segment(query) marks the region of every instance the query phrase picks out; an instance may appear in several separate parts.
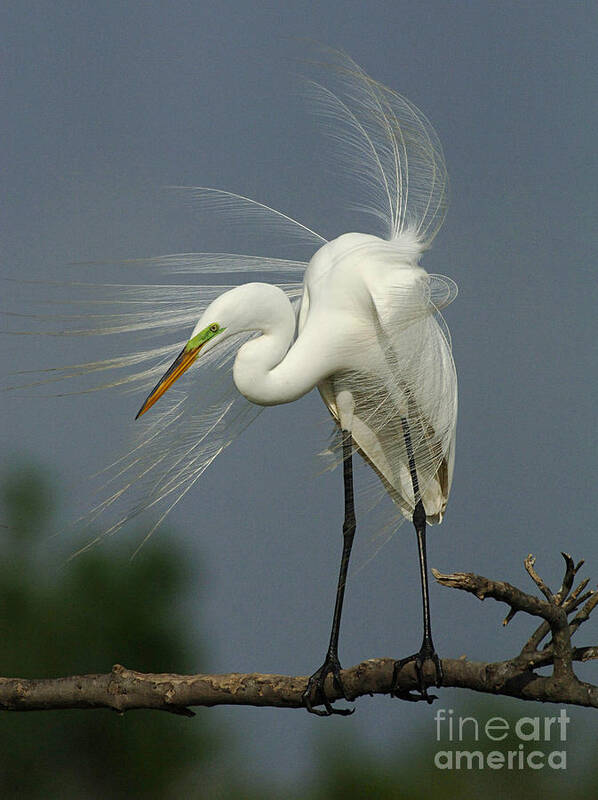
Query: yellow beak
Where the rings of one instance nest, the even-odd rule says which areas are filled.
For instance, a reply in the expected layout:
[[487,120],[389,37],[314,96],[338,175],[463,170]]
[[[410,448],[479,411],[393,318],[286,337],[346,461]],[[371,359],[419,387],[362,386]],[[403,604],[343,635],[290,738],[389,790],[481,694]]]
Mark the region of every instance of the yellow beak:
[[189,350],[185,347],[147,397],[135,418],[137,419],[156,403],[160,398],[181,375],[193,364],[200,352],[202,345]]

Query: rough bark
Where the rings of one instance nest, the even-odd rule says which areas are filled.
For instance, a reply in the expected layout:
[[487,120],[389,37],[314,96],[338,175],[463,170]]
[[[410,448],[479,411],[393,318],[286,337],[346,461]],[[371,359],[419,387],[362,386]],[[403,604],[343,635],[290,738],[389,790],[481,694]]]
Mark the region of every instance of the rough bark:
[[[580,681],[572,670],[574,662],[598,658],[598,646],[573,647],[571,638],[588,618],[598,603],[598,590],[583,592],[589,582],[586,578],[573,588],[576,575],[583,563],[575,564],[569,555],[565,554],[565,573],[560,590],[554,594],[536,572],[532,556],[526,557],[525,568],[545,599],[527,593],[506,582],[493,580],[470,573],[442,574],[433,569],[434,576],[441,585],[469,592],[482,600],[488,597],[504,603],[510,608],[503,624],[507,624],[518,611],[542,620],[516,655],[503,661],[491,663],[469,661],[465,658],[442,660],[445,687],[457,687],[485,693],[515,697],[525,700],[598,707],[598,686]],[[142,708],[159,710],[192,717],[190,706],[241,705],[294,708],[303,707],[302,697],[308,677],[250,673],[180,675],[141,673],[116,664],[110,673],[42,679],[0,678],[0,709],[8,711],[45,710],[71,708],[109,708],[119,712]],[[373,658],[340,672],[347,695],[354,699],[366,695],[390,693],[395,660],[388,658]],[[414,664],[408,664],[399,672],[394,690],[405,694],[405,699],[418,699]],[[330,701],[341,698],[330,677],[325,687]],[[551,675],[538,675],[537,668],[553,665]],[[433,666],[426,664],[425,674],[433,683]],[[550,636],[545,646],[540,644]]]

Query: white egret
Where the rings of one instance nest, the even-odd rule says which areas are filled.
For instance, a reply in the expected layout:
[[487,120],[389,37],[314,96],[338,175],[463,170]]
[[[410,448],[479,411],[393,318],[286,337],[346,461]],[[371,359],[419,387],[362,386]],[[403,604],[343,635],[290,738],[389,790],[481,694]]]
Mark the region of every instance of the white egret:
[[[323,687],[328,674],[343,694],[338,653],[338,638],[349,559],[356,526],[353,497],[352,449],[372,467],[403,516],[412,520],[418,537],[425,631],[419,652],[397,662],[396,671],[409,661],[415,662],[421,696],[429,700],[421,666],[428,658],[434,662],[438,686],[443,676],[432,642],[428,596],[425,540],[426,524],[442,521],[452,480],[457,403],[457,386],[449,336],[439,311],[455,297],[455,285],[449,279],[428,274],[418,263],[443,221],[446,199],[446,173],[441,146],[428,120],[409,101],[375,81],[348,57],[335,51],[332,75],[339,85],[335,90],[314,84],[314,91],[346,160],[346,166],[363,190],[361,209],[383,223],[376,233],[345,233],[330,241],[289,217],[258,202],[220,189],[194,189],[199,199],[230,212],[253,212],[307,238],[317,249],[308,264],[281,259],[227,254],[185,254],[150,260],[176,273],[224,273],[235,278],[250,272],[303,279],[302,284],[249,282],[234,287],[176,286],[118,287],[118,310],[100,322],[94,332],[168,335],[200,318],[174,362],[150,392],[136,417],[142,417],[197,360],[189,374],[139,423],[145,426],[134,449],[114,465],[116,490],[94,510],[97,514],[138,487],[142,497],[107,532],[112,533],[141,511],[167,502],[159,521],[265,405],[293,402],[316,386],[342,434],[345,507],[342,556],[330,642],[323,665],[311,677],[303,699],[309,711],[325,715],[351,712],[332,708]],[[105,385],[155,382],[171,346],[164,344],[100,362],[67,368],[67,375],[125,368],[128,374]],[[120,308],[129,302],[133,309],[123,314]]]
[[323,682],[330,671],[339,685],[338,635],[348,564],[355,531],[351,454],[353,445],[379,475],[393,500],[413,519],[419,541],[422,570],[425,634],[422,649],[416,658],[420,673],[424,658],[433,658],[440,681],[440,664],[432,647],[425,565],[425,521],[438,522],[444,513],[451,481],[455,415],[455,379],[450,349],[429,308],[429,275],[415,263],[419,254],[416,237],[407,233],[389,242],[368,234],[349,233],[321,246],[306,269],[297,336],[295,315],[290,301],[280,288],[266,283],[246,283],[219,296],[204,312],[185,347],[148,396],[137,415],[142,416],[198,358],[230,337],[245,331],[261,334],[241,346],[234,361],[233,376],[238,391],[251,402],[264,406],[292,402],[316,387],[342,432],[345,498],[344,543],[331,640],[324,664],[312,677],[304,699],[311,711],[313,699],[323,698],[328,713],[334,712],[324,695]]

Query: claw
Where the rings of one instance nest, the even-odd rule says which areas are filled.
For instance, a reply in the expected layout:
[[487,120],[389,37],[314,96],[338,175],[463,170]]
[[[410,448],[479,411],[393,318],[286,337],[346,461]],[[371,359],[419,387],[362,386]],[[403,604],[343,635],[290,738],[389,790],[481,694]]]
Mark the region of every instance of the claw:
[[[340,675],[341,668],[337,657],[328,655],[324,663],[309,679],[305,690],[302,695],[302,699],[308,711],[319,716],[325,716],[338,715],[347,716],[353,713],[356,709],[334,709],[326,694],[324,687],[327,676],[332,675],[333,684],[335,688],[346,700],[350,700],[345,691]],[[323,704],[325,710],[318,709],[313,706]]]
[[[393,673],[391,696],[401,699],[415,702],[423,700],[430,704],[438,697],[428,693],[427,686],[423,672],[423,667],[426,661],[430,661],[434,664],[435,672],[435,686],[438,687],[442,686],[443,680],[443,672],[441,662],[431,642],[424,642],[419,652],[399,660],[395,661]],[[398,675],[405,665],[414,662],[419,694],[414,694],[410,691],[406,690],[400,690],[396,688],[397,684]]]

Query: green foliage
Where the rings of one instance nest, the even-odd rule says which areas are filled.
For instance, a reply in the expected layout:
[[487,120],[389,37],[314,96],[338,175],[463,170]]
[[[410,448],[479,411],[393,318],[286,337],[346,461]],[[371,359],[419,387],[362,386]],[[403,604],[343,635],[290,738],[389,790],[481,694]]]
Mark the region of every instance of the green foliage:
[[[126,553],[115,553],[114,548],[97,548],[65,565],[39,562],[40,543],[47,537],[52,507],[52,493],[43,478],[29,471],[9,476],[2,488],[4,527],[0,528],[0,676],[41,677],[108,671],[116,661],[135,669],[151,671],[200,671],[201,665],[194,648],[185,640],[181,599],[189,592],[189,577],[173,549],[173,537],[148,544],[132,562]],[[207,765],[219,742],[212,725],[204,716],[189,720],[151,711],[134,711],[122,716],[108,710],[0,714],[0,797],[5,798],[82,798],[159,797],[176,796],[186,777]],[[194,797],[210,796],[200,791]]]

